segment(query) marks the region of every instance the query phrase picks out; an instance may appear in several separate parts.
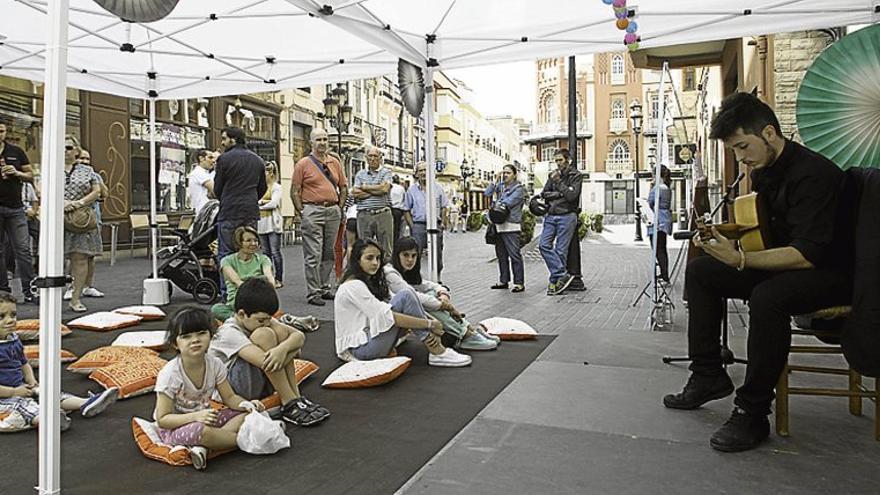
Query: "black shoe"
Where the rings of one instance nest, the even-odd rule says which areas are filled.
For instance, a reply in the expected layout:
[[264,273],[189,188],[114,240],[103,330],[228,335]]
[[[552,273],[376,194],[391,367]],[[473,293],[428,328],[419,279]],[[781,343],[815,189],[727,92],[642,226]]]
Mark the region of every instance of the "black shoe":
[[291,401],[283,406],[282,419],[295,425],[300,426],[311,426],[327,419],[330,415],[330,411],[324,407],[316,404],[304,397],[299,397]]
[[725,424],[713,434],[710,440],[711,447],[717,450],[725,452],[738,452],[753,449],[768,438],[770,429],[769,421],[766,415],[752,415],[736,406]]
[[23,296],[23,302],[31,304],[39,305],[40,301],[39,296],[31,294],[26,292]]
[[669,408],[688,410],[695,409],[710,401],[723,398],[731,394],[734,390],[734,386],[728,375],[723,371],[716,375],[701,375],[694,373],[691,374],[682,392],[675,394],[669,394],[663,397],[663,404]]
[[320,297],[322,296],[314,296],[307,299],[308,304],[318,306],[324,306],[326,305],[325,301]]
[[321,293],[320,298],[324,300],[334,300],[335,298],[336,292],[332,290],[329,291]]
[[490,289],[506,289],[508,288],[508,284],[506,283],[498,283],[491,286]]
[[561,294],[567,290],[575,278],[572,275],[566,274],[555,283],[556,287],[555,294],[557,295]]
[[566,290],[569,291],[586,291],[587,289],[585,286],[581,277],[573,277],[572,281],[568,286]]

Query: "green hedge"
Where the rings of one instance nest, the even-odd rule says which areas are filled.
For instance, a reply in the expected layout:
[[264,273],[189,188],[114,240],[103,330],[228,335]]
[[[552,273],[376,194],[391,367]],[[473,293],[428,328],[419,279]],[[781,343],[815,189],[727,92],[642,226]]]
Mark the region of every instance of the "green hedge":
[[480,230],[483,225],[485,220],[485,224],[488,224],[488,219],[485,219],[481,211],[471,211],[468,217],[466,227],[468,231],[476,231]]
[[590,230],[600,234],[603,230],[603,225],[604,215],[601,213],[591,214],[584,212],[579,214],[578,223],[578,235],[580,240],[583,240],[587,235]]
[[522,212],[522,218],[521,229],[519,238],[520,246],[524,246],[530,242],[533,238],[536,219],[534,215],[525,207]]

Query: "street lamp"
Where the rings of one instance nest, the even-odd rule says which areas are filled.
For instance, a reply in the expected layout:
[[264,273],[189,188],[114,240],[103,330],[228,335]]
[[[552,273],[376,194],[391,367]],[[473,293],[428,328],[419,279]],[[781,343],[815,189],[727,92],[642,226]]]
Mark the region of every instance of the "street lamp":
[[463,200],[466,204],[469,200],[468,196],[467,183],[468,178],[473,175],[473,171],[468,165],[468,160],[463,158],[461,165],[462,190]]
[[635,234],[634,241],[643,241],[641,229],[641,214],[640,205],[638,201],[640,197],[639,172],[639,136],[642,130],[642,107],[637,98],[630,103],[630,116],[632,129],[635,139],[635,171],[634,175],[635,179],[635,208],[636,212],[635,221]]
[[343,155],[342,140],[343,133],[347,132],[352,120],[352,108],[347,102],[347,91],[343,83],[337,83],[337,86],[328,92],[328,96],[323,100],[324,108],[324,116],[330,120],[337,133],[337,152],[344,163],[347,177],[351,177],[351,170],[349,170],[349,164]]

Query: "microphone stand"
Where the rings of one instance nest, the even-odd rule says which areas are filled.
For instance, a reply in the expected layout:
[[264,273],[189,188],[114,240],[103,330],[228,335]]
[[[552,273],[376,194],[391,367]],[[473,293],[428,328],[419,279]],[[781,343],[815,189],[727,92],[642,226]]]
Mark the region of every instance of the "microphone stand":
[[[735,357],[734,353],[729,347],[728,306],[728,298],[723,298],[721,303],[722,305],[722,317],[721,348],[720,352],[723,365],[727,366],[735,363],[740,364],[747,364],[746,360]],[[728,205],[733,204],[735,198],[734,194],[740,182],[745,176],[745,172],[741,172],[738,176],[731,184],[727,186],[725,194],[722,199],[712,210],[710,214],[713,219],[723,205]],[[662,362],[666,364],[674,362],[684,362],[691,361],[691,357],[679,356],[662,356]],[[696,231],[692,232],[677,232],[672,236],[676,239],[688,239],[696,235]]]

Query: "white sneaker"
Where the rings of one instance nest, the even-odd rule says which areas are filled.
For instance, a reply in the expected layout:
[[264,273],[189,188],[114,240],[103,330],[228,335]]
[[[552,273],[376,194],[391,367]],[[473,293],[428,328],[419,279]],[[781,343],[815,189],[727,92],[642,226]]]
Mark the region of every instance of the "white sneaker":
[[206,469],[207,459],[207,449],[202,446],[194,446],[189,448],[189,452],[193,467],[197,470],[201,471]]
[[71,300],[73,291],[72,287],[68,287],[65,291],[63,295],[63,300]]
[[88,297],[100,298],[105,296],[106,295],[102,292],[93,287],[87,287],[83,289],[82,295]]
[[461,354],[450,348],[446,348],[445,352],[439,355],[429,354],[428,363],[430,366],[445,367],[464,367],[470,365],[472,361],[471,357],[465,354]]

